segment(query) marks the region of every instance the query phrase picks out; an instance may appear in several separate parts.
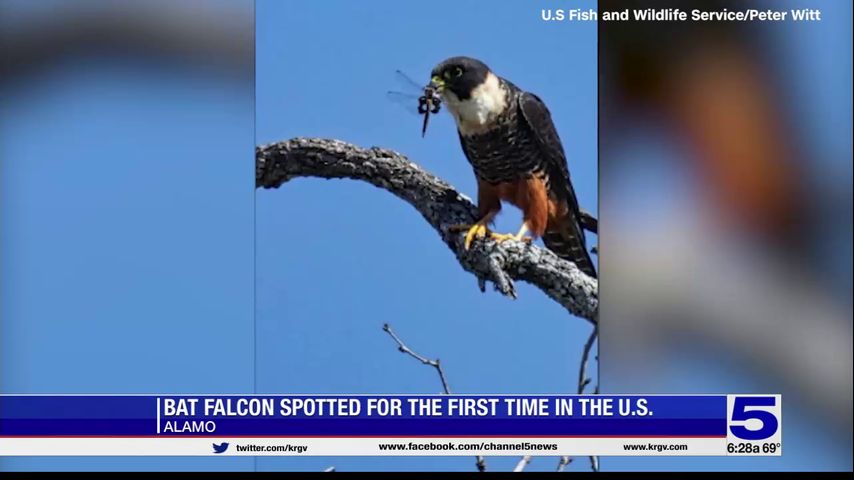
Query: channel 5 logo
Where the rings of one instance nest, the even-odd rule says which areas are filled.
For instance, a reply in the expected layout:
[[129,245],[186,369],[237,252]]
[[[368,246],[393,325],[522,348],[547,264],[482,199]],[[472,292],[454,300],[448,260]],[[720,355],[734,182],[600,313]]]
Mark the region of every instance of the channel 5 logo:
[[781,395],[727,395],[727,420],[728,438],[743,441],[779,441],[782,429],[781,406]]

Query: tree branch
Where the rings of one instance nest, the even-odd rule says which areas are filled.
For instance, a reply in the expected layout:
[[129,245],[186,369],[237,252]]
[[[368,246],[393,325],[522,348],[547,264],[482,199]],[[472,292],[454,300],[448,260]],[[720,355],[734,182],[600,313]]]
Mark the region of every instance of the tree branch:
[[[579,395],[583,394],[586,388],[593,380],[587,375],[587,369],[589,358],[592,348],[598,337],[598,325],[594,327],[594,328],[585,344],[581,360],[578,379],[578,388],[577,392]],[[599,470],[598,456],[589,456],[591,467],[592,470],[598,472]],[[599,385],[597,381],[594,391],[594,394],[599,394]],[[564,460],[561,460],[561,464],[559,464],[559,472]]]
[[529,456],[523,456],[516,465],[512,471],[515,472],[522,472],[532,460],[532,456],[528,455]]
[[[439,359],[431,360],[419,354],[408,347],[396,334],[391,328],[389,324],[383,324],[383,330],[397,343],[399,351],[412,357],[424,364],[434,367],[437,371],[443,387],[443,393],[450,396],[451,392]],[[485,458],[481,456],[476,456],[476,467],[480,473],[486,471],[486,465]]]
[[557,468],[556,472],[563,472],[568,465],[572,462],[572,458],[568,456],[561,456]]
[[471,201],[440,179],[422,169],[397,152],[377,147],[363,148],[339,140],[325,139],[294,138],[294,139],[256,147],[256,188],[277,188],[286,182],[298,177],[345,178],[364,181],[390,192],[416,208],[456,256],[463,269],[475,275],[483,291],[486,279],[493,282],[497,291],[516,299],[516,291],[513,280],[521,280],[534,285],[573,314],[596,324],[598,309],[598,281],[581,272],[572,262],[561,259],[547,249],[511,240],[498,243],[489,238],[476,242],[469,251],[464,249],[462,233],[449,231],[449,226],[476,222],[477,210]]
[[389,324],[383,324],[383,329],[398,345],[398,349],[399,351],[412,357],[424,364],[434,367],[437,371],[443,387],[443,391],[446,395],[450,395],[450,389],[444,372],[438,359],[434,360],[428,359],[425,357],[412,350],[394,333]]
[[[598,325],[592,331],[584,347],[579,369],[577,394],[581,395],[592,380],[587,374],[587,368],[589,361],[589,356],[596,339],[598,336]],[[598,394],[599,387],[597,385],[594,393]]]

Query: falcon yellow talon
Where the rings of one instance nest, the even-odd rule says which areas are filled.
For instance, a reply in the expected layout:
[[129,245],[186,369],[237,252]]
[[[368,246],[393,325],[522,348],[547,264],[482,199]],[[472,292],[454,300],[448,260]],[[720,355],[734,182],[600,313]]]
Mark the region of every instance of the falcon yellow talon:
[[511,234],[510,234],[491,233],[490,236],[494,241],[498,242],[502,242],[508,240],[515,240],[517,239],[515,235]]
[[530,237],[517,234],[508,234],[490,233],[491,238],[497,242],[502,242],[508,240],[513,240],[522,242],[526,243],[530,243],[534,240]]
[[468,250],[469,249],[474,238],[481,238],[485,237],[488,231],[487,226],[481,223],[478,223],[470,227],[466,235],[464,245],[465,249]]
[[492,232],[488,229],[487,225],[483,223],[478,223],[469,225],[463,224],[449,226],[447,231],[458,232],[466,232],[464,247],[468,251],[475,239],[485,238],[488,234],[489,238],[497,242],[502,242],[508,240],[515,240],[530,244],[534,239],[528,236],[524,236],[523,230],[516,234],[503,234]]

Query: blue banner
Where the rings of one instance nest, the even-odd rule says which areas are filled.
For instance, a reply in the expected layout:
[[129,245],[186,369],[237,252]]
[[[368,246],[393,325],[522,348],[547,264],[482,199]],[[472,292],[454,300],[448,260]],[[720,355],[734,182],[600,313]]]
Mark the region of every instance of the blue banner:
[[604,437],[725,437],[727,433],[727,397],[723,395],[694,396],[650,395],[475,395],[252,395],[248,396],[218,395],[8,395],[0,397],[0,437],[190,437],[194,436],[273,437],[569,437],[577,436]]

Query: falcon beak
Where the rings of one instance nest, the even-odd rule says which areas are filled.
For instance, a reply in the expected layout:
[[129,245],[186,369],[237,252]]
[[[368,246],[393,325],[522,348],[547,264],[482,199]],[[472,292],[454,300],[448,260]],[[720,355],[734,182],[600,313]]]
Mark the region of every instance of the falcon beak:
[[429,88],[431,88],[436,92],[441,94],[444,89],[445,84],[444,81],[441,77],[437,75],[438,76],[433,76],[429,85]]

